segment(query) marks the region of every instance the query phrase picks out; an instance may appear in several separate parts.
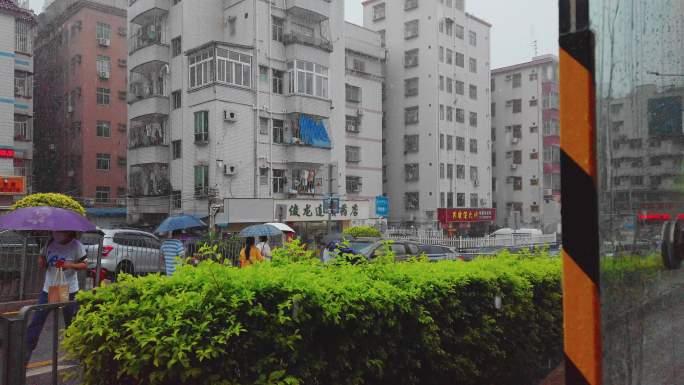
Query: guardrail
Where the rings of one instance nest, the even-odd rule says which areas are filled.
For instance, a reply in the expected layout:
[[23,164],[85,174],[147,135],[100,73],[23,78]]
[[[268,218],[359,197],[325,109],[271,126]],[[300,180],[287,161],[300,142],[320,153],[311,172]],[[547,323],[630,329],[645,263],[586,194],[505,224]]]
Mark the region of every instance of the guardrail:
[[523,235],[513,235],[490,237],[471,238],[469,237],[446,237],[442,234],[437,232],[424,232],[410,233],[395,231],[388,231],[384,236],[389,239],[406,240],[415,241],[419,243],[439,245],[443,245],[455,248],[460,251],[472,249],[487,248],[507,248],[537,246],[556,244],[558,241],[556,234],[550,234],[529,236]]

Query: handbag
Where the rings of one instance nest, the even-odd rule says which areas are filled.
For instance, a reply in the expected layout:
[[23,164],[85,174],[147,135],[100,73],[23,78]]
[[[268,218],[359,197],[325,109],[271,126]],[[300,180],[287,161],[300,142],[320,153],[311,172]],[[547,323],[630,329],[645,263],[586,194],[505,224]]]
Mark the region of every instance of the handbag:
[[61,303],[69,301],[69,286],[65,279],[63,269],[59,267],[56,274],[55,279],[52,285],[48,287],[48,303]]

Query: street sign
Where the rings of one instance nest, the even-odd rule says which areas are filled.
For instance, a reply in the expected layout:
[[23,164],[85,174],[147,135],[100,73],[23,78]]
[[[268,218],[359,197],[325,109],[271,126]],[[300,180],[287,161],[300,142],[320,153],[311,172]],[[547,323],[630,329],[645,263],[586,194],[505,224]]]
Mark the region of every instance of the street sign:
[[381,196],[377,196],[376,199],[376,216],[379,217],[387,217],[389,214],[389,198],[387,197]]
[[339,214],[340,208],[340,199],[336,197],[328,197],[323,200],[323,209],[325,213],[329,213],[333,215],[335,215]]

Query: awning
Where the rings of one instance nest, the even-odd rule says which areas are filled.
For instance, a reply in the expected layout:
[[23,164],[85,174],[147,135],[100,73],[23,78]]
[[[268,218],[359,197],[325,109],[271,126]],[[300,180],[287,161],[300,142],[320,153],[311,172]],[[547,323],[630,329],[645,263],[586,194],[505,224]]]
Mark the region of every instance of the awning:
[[301,140],[305,143],[315,147],[326,148],[331,148],[331,142],[325,126],[322,121],[319,121],[305,115],[300,115],[300,134]]
[[86,214],[90,216],[101,217],[126,217],[127,213],[127,208],[86,208]]

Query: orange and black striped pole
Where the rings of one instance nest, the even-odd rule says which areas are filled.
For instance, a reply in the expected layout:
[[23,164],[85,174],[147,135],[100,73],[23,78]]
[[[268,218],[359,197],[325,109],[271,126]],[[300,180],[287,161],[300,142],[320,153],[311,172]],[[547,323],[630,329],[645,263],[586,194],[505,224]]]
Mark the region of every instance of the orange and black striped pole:
[[589,0],[560,0],[560,88],[562,201],[563,259],[563,276],[564,345],[565,359],[566,385],[598,385],[602,383],[601,354],[598,212],[595,105],[594,60],[594,39],[589,27]]

